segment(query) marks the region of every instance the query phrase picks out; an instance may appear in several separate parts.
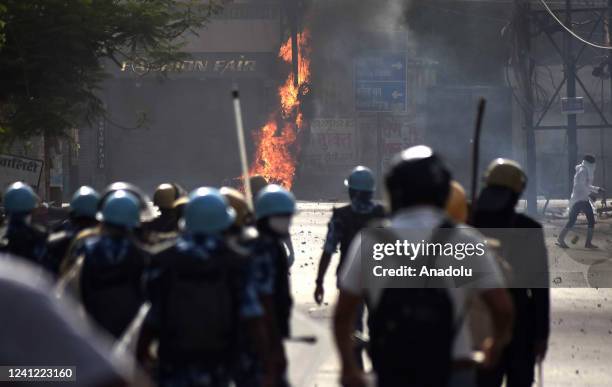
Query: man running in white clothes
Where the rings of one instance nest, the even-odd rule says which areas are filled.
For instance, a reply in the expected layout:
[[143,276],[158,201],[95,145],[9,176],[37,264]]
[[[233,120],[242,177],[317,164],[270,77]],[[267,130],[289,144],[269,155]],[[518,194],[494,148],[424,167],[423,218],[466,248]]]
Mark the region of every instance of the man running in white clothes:
[[585,247],[593,249],[599,248],[592,243],[595,221],[590,195],[596,193],[603,191],[602,188],[592,185],[594,177],[595,167],[595,157],[592,155],[585,155],[581,164],[576,166],[576,171],[573,182],[573,188],[569,204],[569,218],[567,223],[560,233],[557,240],[557,245],[563,248],[570,248],[565,242],[565,237],[575,224],[579,213],[584,213],[587,219],[588,226]]

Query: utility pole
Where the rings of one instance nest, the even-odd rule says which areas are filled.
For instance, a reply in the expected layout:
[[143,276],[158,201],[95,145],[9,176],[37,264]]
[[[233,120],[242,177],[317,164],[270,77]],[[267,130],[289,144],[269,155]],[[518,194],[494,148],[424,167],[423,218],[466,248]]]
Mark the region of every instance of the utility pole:
[[517,35],[516,38],[519,49],[518,60],[518,66],[520,75],[519,84],[525,102],[522,107],[523,118],[523,128],[525,132],[526,148],[526,171],[529,181],[526,190],[527,212],[533,215],[537,214],[537,186],[536,149],[536,143],[534,127],[534,100],[533,89],[531,81],[534,68],[534,62],[530,55],[531,47],[531,34],[530,5],[529,1],[523,0],[516,0]]
[[[608,25],[608,46],[612,44],[612,0],[608,0],[608,19],[607,17]],[[610,108],[612,114],[612,50],[608,50],[608,72],[610,75]],[[602,109],[603,111],[603,106]]]
[[[566,90],[568,102],[573,103],[576,96],[576,64],[572,48],[573,37],[566,30],[564,36],[565,56],[565,70],[567,79]],[[577,117],[575,113],[571,113],[567,115],[568,160],[568,194],[571,194],[572,187],[571,183],[575,172],[575,166],[577,163]],[[571,0],[566,0],[566,18],[565,23],[568,28],[572,30],[572,7]]]
[[[600,154],[602,169],[602,181],[601,186],[607,190],[606,162],[605,153],[605,133],[604,129],[600,129],[600,147],[601,156]],[[612,0],[608,0],[608,10],[606,28],[607,35],[606,38],[606,45],[609,46],[612,44]],[[608,60],[608,73],[610,76],[610,105],[612,110],[612,51],[608,51],[607,62]],[[603,84],[602,82],[602,104],[601,111],[605,113],[605,104]],[[607,206],[607,196],[604,190],[603,199],[604,206]]]
[[524,40],[524,51],[521,56],[522,65],[527,76],[523,78],[525,83],[524,90],[527,103],[524,120],[525,124],[527,153],[526,155],[527,167],[527,173],[531,182],[527,187],[527,212],[533,215],[537,214],[537,186],[536,147],[535,132],[533,127],[534,113],[534,102],[533,89],[530,80],[534,70],[534,64],[530,54],[531,46],[531,37],[530,4],[526,1],[525,22],[522,36]]

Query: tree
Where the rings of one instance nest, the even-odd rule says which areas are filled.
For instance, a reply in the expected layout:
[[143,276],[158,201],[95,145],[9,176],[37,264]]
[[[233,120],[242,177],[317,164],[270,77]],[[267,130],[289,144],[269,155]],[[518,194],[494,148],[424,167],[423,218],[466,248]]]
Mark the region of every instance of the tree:
[[5,24],[3,18],[6,11],[6,9],[4,5],[0,4],[0,49],[4,43],[4,38],[5,40],[4,33],[4,26]]
[[186,33],[195,32],[203,26],[212,14],[220,11],[222,0],[12,0],[0,0],[0,144],[41,135],[46,139],[64,136],[69,129],[91,123],[106,112],[97,94],[106,75],[105,62],[138,61],[149,68],[163,70],[162,64],[183,59],[188,55],[181,51]]

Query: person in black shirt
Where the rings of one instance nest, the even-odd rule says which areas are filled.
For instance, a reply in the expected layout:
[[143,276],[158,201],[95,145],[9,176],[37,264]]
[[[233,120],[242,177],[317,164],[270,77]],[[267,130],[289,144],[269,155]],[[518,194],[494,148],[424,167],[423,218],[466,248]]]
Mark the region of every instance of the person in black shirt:
[[[340,272],[351,242],[357,233],[371,222],[384,217],[384,210],[383,206],[373,201],[373,196],[375,189],[375,179],[371,170],[367,167],[357,166],[345,181],[350,199],[350,204],[339,208],[334,208],[332,217],[328,225],[328,231],[318,268],[314,298],[316,303],[320,305],[323,301],[324,295],[323,281],[332,257],[339,244],[340,250],[340,260],[336,270],[336,274]],[[355,323],[356,332],[363,332],[363,316],[364,308],[362,307]],[[363,367],[360,349],[356,354],[359,366]]]
[[486,173],[486,186],[481,192],[476,203],[473,218],[473,225],[481,230],[485,235],[498,239],[501,243],[501,252],[511,269],[511,277],[508,287],[514,303],[516,317],[511,341],[502,354],[499,364],[492,369],[480,371],[477,384],[481,387],[500,387],[505,375],[507,387],[530,387],[534,380],[534,367],[537,361],[543,361],[546,354],[550,322],[550,305],[548,261],[542,225],[533,219],[521,213],[516,212],[515,207],[526,185],[526,177],[519,164],[511,160],[498,158],[492,162]]

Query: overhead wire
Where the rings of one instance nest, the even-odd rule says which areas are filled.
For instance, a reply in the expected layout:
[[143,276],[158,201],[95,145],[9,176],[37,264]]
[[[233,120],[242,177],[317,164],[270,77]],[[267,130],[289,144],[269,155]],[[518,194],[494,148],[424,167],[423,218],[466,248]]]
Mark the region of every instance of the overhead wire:
[[589,41],[583,38],[577,34],[570,28],[565,25],[554,13],[547,4],[545,0],[540,0],[543,6],[553,19],[564,29],[571,35],[575,38],[583,43],[596,48],[608,50],[612,50],[612,46],[606,46],[597,44]]

